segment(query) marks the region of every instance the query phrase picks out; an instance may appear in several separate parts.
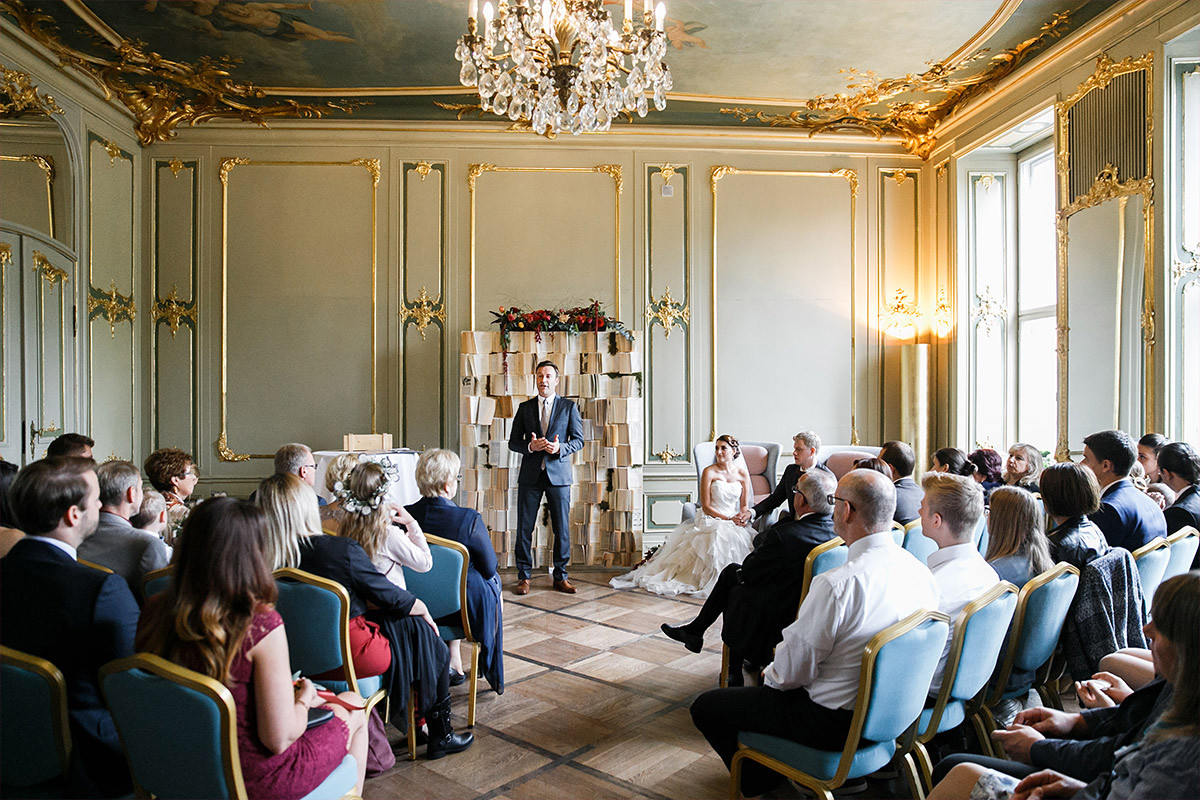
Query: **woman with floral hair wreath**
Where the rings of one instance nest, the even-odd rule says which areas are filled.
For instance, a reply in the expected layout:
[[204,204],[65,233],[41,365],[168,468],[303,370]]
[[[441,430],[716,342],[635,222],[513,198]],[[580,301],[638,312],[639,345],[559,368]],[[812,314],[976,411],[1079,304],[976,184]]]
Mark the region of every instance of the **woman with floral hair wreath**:
[[427,572],[432,566],[432,555],[420,526],[408,511],[388,500],[388,490],[399,478],[394,466],[385,462],[364,461],[352,469],[343,482],[334,483],[333,491],[344,512],[337,534],[358,542],[381,574],[401,589],[406,588],[402,566],[417,572]]

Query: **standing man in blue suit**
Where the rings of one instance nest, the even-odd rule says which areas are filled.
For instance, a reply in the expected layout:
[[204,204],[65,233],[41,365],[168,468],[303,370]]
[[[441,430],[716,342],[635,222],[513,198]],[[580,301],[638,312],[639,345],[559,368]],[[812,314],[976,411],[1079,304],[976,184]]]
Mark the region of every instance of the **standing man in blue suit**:
[[565,593],[575,593],[576,589],[568,580],[567,565],[570,554],[569,522],[570,488],[574,477],[570,455],[583,448],[582,425],[579,410],[571,400],[555,396],[560,374],[557,365],[551,361],[541,361],[535,371],[538,396],[525,401],[518,407],[509,441],[509,449],[523,456],[518,481],[518,517],[516,551],[518,579],[513,591],[519,595],[527,595],[530,589],[532,532],[543,495],[547,496],[554,535],[554,588]]
[[[41,460],[24,467],[10,487],[10,504],[25,535],[0,562],[0,644],[49,660],[62,672],[66,685],[69,722],[73,745],[72,764],[64,797],[120,796],[131,791],[131,782],[117,733],[100,691],[97,670],[108,661],[132,655],[139,610],[125,578],[77,563],[77,549],[96,530],[100,508],[100,495],[94,460],[74,457],[60,457]],[[5,720],[5,724],[19,724],[21,720]]]
[[1132,552],[1156,538],[1167,536],[1167,525],[1163,512],[1149,496],[1133,485],[1128,476],[1137,458],[1137,450],[1133,439],[1123,430],[1108,430],[1091,434],[1084,439],[1084,454],[1081,463],[1095,474],[1102,491],[1100,508],[1089,517],[1101,530],[1111,546],[1124,548]]

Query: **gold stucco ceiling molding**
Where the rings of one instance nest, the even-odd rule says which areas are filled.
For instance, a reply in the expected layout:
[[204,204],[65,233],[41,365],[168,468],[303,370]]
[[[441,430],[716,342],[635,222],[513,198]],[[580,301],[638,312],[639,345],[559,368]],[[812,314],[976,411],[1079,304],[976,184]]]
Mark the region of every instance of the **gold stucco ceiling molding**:
[[229,71],[240,62],[227,56],[217,59],[203,58],[194,64],[171,61],[149,50],[143,42],[117,38],[116,43],[96,35],[94,53],[84,53],[63,44],[53,17],[39,10],[32,10],[19,0],[0,0],[0,11],[9,15],[26,35],[51,52],[63,66],[70,66],[92,78],[104,92],[106,99],[116,99],[134,116],[136,137],[143,146],[173,138],[180,123],[191,125],[216,119],[235,119],[267,127],[268,119],[291,117],[318,118],[335,111],[349,113],[367,102],[356,100],[329,101],[322,104],[304,104],[291,100],[259,104],[266,92],[252,84],[235,80]]
[[31,76],[18,70],[9,69],[0,63],[0,117],[16,117],[31,113],[64,114],[63,108],[59,107],[53,96],[38,91],[37,87],[33,84]]
[[[873,133],[878,139],[886,135],[899,136],[907,151],[925,160],[936,146],[937,127],[972,100],[992,90],[1034,54],[1065,33],[1069,24],[1070,12],[1057,13],[1041,27],[1039,34],[1013,47],[990,56],[985,49],[958,63],[931,62],[926,72],[908,74],[899,78],[881,79],[872,71],[845,69],[840,72],[849,76],[848,93],[819,95],[787,114],[770,114],[750,108],[721,108],[720,113],[733,115],[744,123],[764,123],[772,127],[808,129],[810,137],[821,132],[852,131]],[[916,99],[912,96],[931,96],[937,99]]]

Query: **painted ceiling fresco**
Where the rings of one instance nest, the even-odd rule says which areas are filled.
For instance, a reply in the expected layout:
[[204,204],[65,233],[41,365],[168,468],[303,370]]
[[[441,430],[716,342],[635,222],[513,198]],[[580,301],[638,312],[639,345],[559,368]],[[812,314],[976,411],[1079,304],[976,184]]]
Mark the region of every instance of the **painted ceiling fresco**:
[[[159,77],[184,110],[174,124],[227,116],[245,119],[350,113],[356,118],[477,122],[469,91],[459,85],[454,46],[466,28],[466,0],[312,0],[308,2],[258,2],[254,0],[58,0],[0,0],[0,15],[77,68],[91,74],[136,114],[168,112],[133,108],[146,105],[146,86]],[[933,126],[958,107],[1097,15],[1112,2],[1097,0],[667,0],[668,59],[676,83],[666,109],[633,124],[712,126],[784,126],[893,135],[899,114],[906,146],[916,152],[919,130]],[[138,133],[143,139],[166,138],[174,126],[161,121]],[[604,0],[619,19],[623,0]],[[159,90],[148,104],[164,102]]]

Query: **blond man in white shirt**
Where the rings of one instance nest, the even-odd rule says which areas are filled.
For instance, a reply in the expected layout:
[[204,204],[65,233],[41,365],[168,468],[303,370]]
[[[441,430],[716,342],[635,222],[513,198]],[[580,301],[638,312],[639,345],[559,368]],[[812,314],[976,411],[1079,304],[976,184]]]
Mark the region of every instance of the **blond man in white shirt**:
[[[833,750],[843,748],[857,695],[863,650],[871,637],[917,610],[938,608],[937,590],[928,568],[896,544],[890,532],[896,492],[889,479],[874,470],[856,469],[842,478],[833,497],[834,530],[850,546],[847,565],[815,577],[794,623],[785,628],[773,662],[764,671],[764,686],[712,690],[699,696],[690,709],[694,723],[728,767],[737,746],[737,733],[747,730],[782,737],[812,747]],[[746,797],[761,794],[781,782],[782,777],[758,764],[746,764],[741,787]]]
[[956,621],[965,606],[995,586],[1000,580],[996,572],[979,553],[973,541],[973,532],[984,511],[983,493],[979,483],[972,478],[946,473],[929,472],[922,479],[923,497],[919,511],[923,535],[937,543],[940,548],[928,557],[927,564],[933,575],[939,590],[939,610],[950,617],[951,629],[929,691],[930,696],[936,696],[941,687],[946,663],[953,638]]

